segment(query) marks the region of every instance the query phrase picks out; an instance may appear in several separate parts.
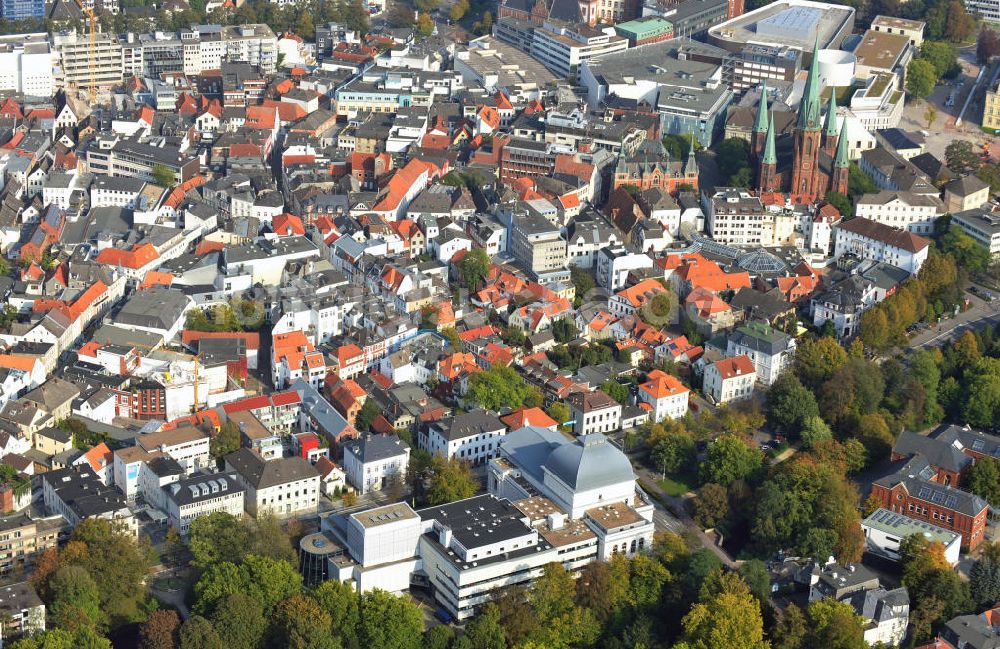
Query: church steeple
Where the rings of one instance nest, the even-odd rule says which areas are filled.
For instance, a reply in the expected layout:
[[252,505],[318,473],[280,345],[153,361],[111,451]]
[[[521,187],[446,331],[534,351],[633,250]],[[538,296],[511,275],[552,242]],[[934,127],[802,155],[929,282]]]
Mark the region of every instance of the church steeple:
[[776,151],[774,129],[774,123],[773,116],[771,116],[769,122],[766,134],[766,141],[763,153],[762,163],[766,165],[769,164],[776,165]]
[[754,126],[751,135],[751,155],[755,160],[759,160],[764,144],[764,139],[768,126],[768,112],[767,96],[766,79],[763,79],[761,85],[761,94]]
[[684,167],[685,175],[692,174],[697,175],[699,171],[695,154],[695,139],[693,131],[690,134],[690,144],[687,162]]
[[773,114],[769,120],[761,162],[759,169],[758,186],[760,191],[765,192],[778,191],[776,167],[777,166],[775,140]]
[[828,155],[833,156],[837,147],[839,129],[837,125],[836,87],[831,87],[830,98],[827,111],[825,118],[824,139],[824,149]]
[[818,35],[814,47],[805,89],[800,106],[798,115],[797,128],[804,130],[817,130],[821,128],[820,119],[821,109],[820,82],[818,68]]
[[849,182],[850,163],[849,154],[849,142],[847,134],[847,121],[844,119],[838,139],[836,154],[833,167],[830,189],[846,196],[848,192]]

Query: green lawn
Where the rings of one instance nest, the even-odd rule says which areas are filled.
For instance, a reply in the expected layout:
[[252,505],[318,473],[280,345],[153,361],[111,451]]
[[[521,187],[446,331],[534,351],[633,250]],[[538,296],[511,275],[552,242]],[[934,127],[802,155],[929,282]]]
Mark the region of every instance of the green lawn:
[[693,490],[692,486],[695,482],[692,477],[680,474],[668,474],[665,479],[657,480],[658,485],[668,496],[677,497],[681,496],[688,492]]

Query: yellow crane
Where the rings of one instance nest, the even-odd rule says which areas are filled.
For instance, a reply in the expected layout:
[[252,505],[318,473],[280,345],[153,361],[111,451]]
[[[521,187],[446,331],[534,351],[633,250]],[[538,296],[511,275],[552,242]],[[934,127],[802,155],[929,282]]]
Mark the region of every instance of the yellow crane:
[[96,69],[96,43],[99,24],[97,15],[92,8],[89,8],[83,4],[82,0],[74,0],[84,15],[88,23],[89,41],[88,61],[90,82],[89,85],[89,97],[92,109],[96,101],[97,90]]

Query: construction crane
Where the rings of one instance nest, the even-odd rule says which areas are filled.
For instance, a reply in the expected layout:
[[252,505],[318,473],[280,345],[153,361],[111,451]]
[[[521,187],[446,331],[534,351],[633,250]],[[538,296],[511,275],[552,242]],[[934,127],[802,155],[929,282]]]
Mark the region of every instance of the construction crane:
[[88,23],[89,41],[88,61],[89,69],[89,98],[92,109],[96,103],[97,88],[96,71],[96,43],[99,24],[97,15],[92,8],[89,8],[83,4],[82,0],[74,0],[84,15]]

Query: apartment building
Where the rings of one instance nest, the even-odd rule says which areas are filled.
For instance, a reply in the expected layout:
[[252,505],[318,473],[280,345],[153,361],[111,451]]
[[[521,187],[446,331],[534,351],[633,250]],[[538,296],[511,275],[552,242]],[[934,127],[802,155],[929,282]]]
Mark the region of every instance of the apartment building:
[[565,269],[567,250],[566,242],[561,236],[559,227],[540,215],[534,214],[515,215],[512,227],[512,252],[515,258],[524,269],[536,275]]
[[[91,58],[90,54],[91,42],[88,35],[71,31],[52,34],[53,46],[59,56],[61,73],[56,75],[65,85],[80,88],[89,88],[91,84]],[[123,82],[122,47],[117,35],[105,33],[97,33],[93,43],[94,51],[94,82],[98,88],[108,88]]]
[[210,439],[208,435],[193,426],[187,425],[138,436],[136,440],[136,446],[149,453],[160,452],[170,457],[179,463],[188,475],[201,470],[210,466],[211,462],[209,453]]
[[621,420],[622,406],[603,391],[598,389],[592,392],[578,392],[571,394],[567,401],[570,408],[570,417],[573,422],[573,433],[579,436],[595,433],[613,433],[621,428]]
[[792,83],[801,70],[802,51],[786,46],[775,46],[748,44],[736,52],[727,54],[723,62],[722,80],[735,92],[741,93],[749,89],[758,87],[765,79]]
[[[164,167],[174,173],[174,183],[179,184],[189,180],[199,172],[200,164],[198,159],[169,144],[159,146],[128,140],[118,140],[106,154],[107,173],[112,176],[137,178],[149,182],[155,182],[154,168]],[[88,149],[88,165],[92,154]]]
[[33,565],[37,556],[49,549],[57,547],[59,535],[66,528],[66,521],[59,515],[35,519],[31,518],[27,513],[24,513],[0,519],[0,576],[5,578],[21,574]]
[[0,615],[3,621],[0,625],[0,645],[25,637],[44,632],[46,628],[46,621],[45,606],[39,597],[34,588],[29,582],[25,581],[0,587]]
[[725,245],[750,246],[773,246],[785,244],[793,237],[797,216],[779,209],[769,209],[764,206],[759,196],[745,189],[733,188],[719,188],[714,195],[703,198],[706,215],[706,227],[714,240]]
[[783,371],[791,367],[796,349],[795,338],[760,321],[755,321],[734,330],[727,340],[726,355],[733,357],[745,356],[749,358],[760,382],[765,385],[772,385]]
[[866,79],[864,87],[857,89],[852,96],[849,106],[851,112],[864,128],[871,131],[897,127],[901,121],[904,105],[904,94],[898,84],[898,77],[887,73],[878,73]]
[[319,494],[319,473],[306,459],[297,456],[266,461],[250,449],[242,448],[224,457],[226,473],[234,472],[237,480],[245,490],[245,510],[253,517],[268,511],[278,516],[286,516],[302,512],[315,512]]
[[754,366],[750,358],[745,355],[735,357],[725,358],[710,364],[705,368],[703,388],[705,394],[718,404],[724,404],[734,401],[747,399],[752,396],[757,376]]
[[234,473],[218,473],[206,475],[196,475],[174,483],[164,488],[165,494],[166,511],[169,517],[171,526],[183,535],[187,534],[193,521],[200,517],[209,515],[216,512],[224,512],[237,517],[244,513],[244,489]]
[[428,425],[420,432],[419,439],[420,447],[428,451],[431,455],[439,454],[448,459],[455,458],[476,465],[487,463],[496,453],[500,442],[507,431],[507,427],[495,414],[485,410],[481,409],[443,419]]
[[138,532],[137,523],[127,505],[125,498],[119,490],[103,485],[88,465],[78,465],[44,473],[41,477],[42,489],[42,500],[49,515],[61,515],[71,528],[88,518],[100,518],[108,520],[135,536]]
[[183,45],[183,72],[188,75],[197,75],[207,70],[219,70],[224,62],[244,62],[257,67],[265,74],[272,74],[276,71],[278,54],[277,39],[271,27],[265,24],[249,24],[234,26],[206,25],[195,25],[188,29],[181,29],[178,35]]
[[907,231],[865,218],[855,218],[837,224],[834,228],[835,241],[834,258],[838,260],[844,255],[849,254],[863,260],[888,263],[915,275],[926,260],[929,252],[929,241]]
[[647,375],[647,381],[638,386],[638,405],[648,411],[653,422],[660,422],[667,418],[676,419],[682,418],[688,411],[688,405],[690,389],[683,385],[679,379],[660,370],[654,370]]
[[157,32],[137,34],[128,31],[121,44],[123,73],[126,77],[137,76],[145,78],[159,79],[162,73],[184,73],[184,44],[176,33]]
[[343,468],[349,483],[362,494],[383,489],[391,479],[405,480],[411,449],[395,435],[375,435],[367,434],[347,443],[344,447]]
[[941,199],[935,195],[923,194],[901,191],[884,190],[873,194],[864,194],[855,201],[855,216],[860,217],[892,227],[907,230],[915,234],[932,235],[935,220],[947,211]]

